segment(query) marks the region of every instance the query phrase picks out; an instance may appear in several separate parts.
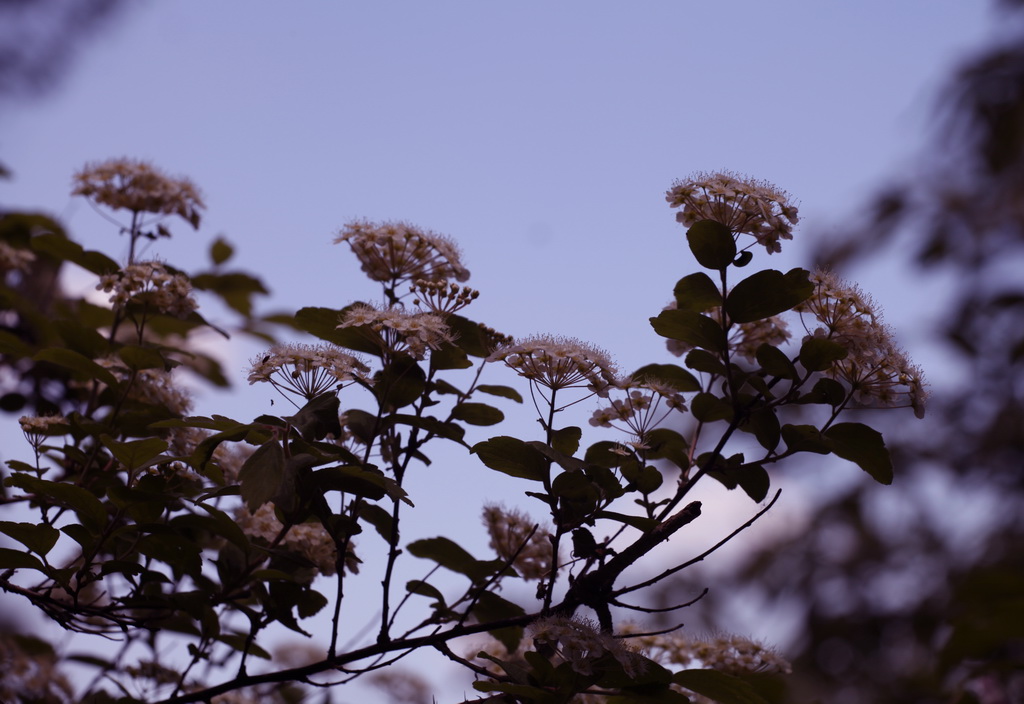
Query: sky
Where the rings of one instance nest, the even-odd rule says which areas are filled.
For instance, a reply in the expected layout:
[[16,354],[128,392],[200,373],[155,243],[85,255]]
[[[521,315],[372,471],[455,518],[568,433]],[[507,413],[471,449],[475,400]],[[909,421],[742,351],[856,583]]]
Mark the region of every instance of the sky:
[[[126,244],[85,202],[69,197],[71,174],[87,162],[122,156],[144,159],[200,185],[208,207],[199,233],[181,224],[150,252],[185,270],[205,266],[208,245],[220,234],[237,246],[236,267],[256,272],[274,293],[261,311],[293,311],[307,305],[335,307],[378,295],[346,248],[330,244],[339,227],[352,219],[405,220],[456,239],[481,297],[465,314],[509,334],[554,333],[577,337],[608,349],[625,371],[669,357],[647,321],[670,300],[675,282],[696,268],[663,194],[673,181],[699,171],[729,170],[773,182],[799,200],[802,222],[781,254],[756,256],[755,267],[807,266],[807,245],[856,219],[873,191],[913,161],[923,146],[941,80],[993,29],[988,3],[954,0],[779,1],[692,2],[683,0],[488,3],[467,1],[291,3],[180,0],[133,3],[84,45],[56,89],[35,98],[6,99],[0,106],[0,158],[15,176],[0,185],[0,206],[53,212],[85,245],[124,257]],[[933,310],[890,269],[879,265],[864,281],[918,362],[932,354],[918,333]],[[245,387],[246,361],[258,348],[240,340],[221,352],[240,385],[229,399],[199,390],[196,412],[246,413],[270,397],[265,389]],[[522,488],[455,470],[424,476],[417,490],[435,498],[458,487],[495,499]],[[92,281],[73,276],[66,285],[89,291]],[[423,517],[428,532],[450,517]],[[479,532],[475,515],[458,529]]]

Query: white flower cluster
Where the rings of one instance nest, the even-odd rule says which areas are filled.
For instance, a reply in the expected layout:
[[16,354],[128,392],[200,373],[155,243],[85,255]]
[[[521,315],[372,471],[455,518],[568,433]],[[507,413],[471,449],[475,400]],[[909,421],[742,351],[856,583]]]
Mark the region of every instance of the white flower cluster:
[[62,415],[56,414],[41,416],[23,416],[19,418],[19,424],[28,442],[37,450],[45,443],[48,437],[65,435],[69,430],[67,419]]
[[[848,356],[834,363],[826,373],[830,377],[848,383],[853,391],[855,401],[863,407],[890,407],[911,406],[918,418],[924,416],[927,393],[921,369],[911,363],[903,350],[895,343],[891,329],[883,323],[873,301],[857,287],[844,281],[830,271],[816,271],[811,278],[815,285],[814,295],[795,309],[802,314],[809,336],[822,337],[838,343],[848,350]],[[817,324],[807,322],[811,316]]]
[[[790,663],[766,646],[748,638],[734,635],[718,635],[707,638],[688,638],[680,632],[670,634],[642,635],[629,638],[635,645],[639,646],[647,657],[663,665],[709,668],[732,674],[753,673],[791,673]],[[635,630],[635,626],[627,625],[623,631]]]
[[424,359],[428,349],[438,350],[443,344],[454,342],[454,337],[441,315],[421,312],[409,313],[398,307],[377,307],[359,303],[346,312],[338,328],[356,328],[381,349],[385,355],[404,352],[417,359]]
[[366,378],[369,368],[363,361],[333,345],[324,343],[315,345],[291,343],[274,345],[264,353],[250,360],[249,383],[268,382],[282,392],[292,393],[309,400],[345,383]]
[[[757,348],[766,343],[775,346],[780,346],[790,339],[790,334],[787,322],[778,315],[766,319],[733,325],[729,333],[728,343],[731,349],[751,362],[755,360]],[[666,348],[673,355],[679,357],[693,349],[692,345],[678,340],[666,339]],[[715,306],[704,313],[717,321],[721,319],[721,306]],[[663,310],[677,310],[677,303],[674,299]]]
[[13,247],[5,242],[0,242],[0,272],[16,270],[28,273],[29,267],[36,257],[32,251]]
[[[336,574],[336,564],[337,552],[334,541],[320,523],[304,523],[291,526],[284,537],[278,544],[284,549],[304,558],[314,565],[321,575],[330,576]],[[253,514],[244,507],[240,507],[235,514],[236,521],[245,533],[252,538],[258,538],[272,545],[281,533],[284,526],[277,517],[272,504],[266,503]],[[357,572],[355,556],[349,551],[346,557],[346,567],[349,572]]]
[[162,406],[175,415],[184,416],[192,410],[193,402],[187,391],[177,386],[171,373],[156,369],[148,369],[133,371],[127,368],[121,360],[110,357],[95,360],[97,363],[112,372],[119,382],[126,383],[131,382],[125,398],[144,403]]
[[490,546],[502,560],[514,560],[512,564],[524,580],[532,580],[541,579],[549,573],[552,561],[552,545],[549,532],[539,529],[527,515],[514,509],[508,509],[500,505],[489,504],[484,507],[482,519],[490,537]]
[[192,287],[188,277],[182,274],[171,274],[160,262],[145,262],[129,265],[117,273],[102,275],[96,289],[113,294],[109,300],[115,307],[122,307],[129,302],[152,306],[162,313],[181,318],[185,318],[197,309],[197,303],[191,295]]
[[672,208],[681,208],[675,219],[687,228],[702,220],[713,220],[726,226],[735,234],[750,234],[770,253],[781,251],[780,240],[792,239],[792,228],[798,221],[798,209],[789,203],[789,195],[768,182],[750,179],[728,172],[696,173],[689,178],[677,181],[666,193],[666,199]]
[[362,264],[362,269],[371,280],[387,283],[393,286],[400,282],[421,279],[429,281],[441,281],[452,279],[463,282],[469,279],[469,271],[462,265],[460,252],[455,243],[446,237],[403,222],[391,222],[375,223],[363,221],[354,221],[345,225],[334,239],[334,243],[346,242]]
[[587,387],[601,396],[606,396],[609,389],[616,385],[616,368],[605,351],[577,339],[558,336],[539,335],[499,347],[487,358],[487,362],[502,361],[521,376],[537,384],[555,390],[574,387]]
[[582,675],[593,675],[596,661],[609,654],[621,665],[628,676],[634,677],[642,673],[646,665],[645,660],[626,646],[623,640],[597,629],[594,623],[587,620],[554,616],[549,616],[532,623],[529,630],[535,644],[546,644],[554,649],[557,655],[570,664],[573,670]]
[[74,175],[72,195],[81,195],[115,210],[124,209],[137,213],[177,214],[197,229],[200,219],[199,210],[204,207],[199,191],[193,183],[185,178],[170,178],[148,163],[125,158],[119,158],[88,165]]
[[[628,378],[617,383],[608,396],[619,395],[614,392],[622,392],[623,397],[612,399],[610,404],[595,411],[589,422],[591,426],[615,428],[631,433],[636,436],[636,443],[642,444],[648,432],[652,429],[659,427],[673,410],[686,411],[686,405],[682,394],[663,382],[651,379],[639,379]],[[621,422],[624,426],[616,425]]]

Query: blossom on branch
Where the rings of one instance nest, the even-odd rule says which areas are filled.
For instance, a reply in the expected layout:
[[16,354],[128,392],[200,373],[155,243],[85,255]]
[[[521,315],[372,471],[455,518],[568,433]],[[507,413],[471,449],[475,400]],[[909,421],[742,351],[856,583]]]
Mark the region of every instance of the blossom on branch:
[[605,351],[597,347],[574,338],[545,335],[539,335],[513,343],[500,346],[487,358],[487,362],[502,361],[521,376],[537,384],[555,391],[566,388],[586,387],[603,396],[616,384],[616,368]]
[[544,578],[549,574],[552,562],[552,545],[549,532],[541,529],[525,514],[516,510],[493,504],[487,504],[483,511],[483,521],[490,537],[490,546],[501,559],[511,562],[521,577],[526,581]]
[[290,343],[275,345],[264,353],[252,359],[248,379],[250,385],[260,382],[268,382],[280,391],[295,394],[308,401],[334,388],[340,388],[343,384],[366,378],[369,368],[363,361],[333,345],[324,343],[315,345]]
[[712,220],[728,227],[736,235],[749,234],[770,253],[781,251],[780,239],[792,240],[792,228],[798,221],[798,209],[789,202],[789,194],[768,182],[746,178],[729,172],[696,173],[689,178],[676,181],[666,194],[666,199],[672,208],[681,208],[675,219],[687,228],[702,220]]
[[[895,342],[891,329],[883,323],[873,301],[856,286],[848,283],[831,272],[818,270],[810,277],[815,286],[814,294],[795,309],[802,314],[809,337],[825,338],[839,344],[847,350],[847,356],[836,361],[825,373],[832,378],[846,382],[852,388],[854,401],[862,407],[912,407],[918,419],[924,416],[927,395],[922,370],[911,362],[904,351]],[[817,322],[817,328],[807,322],[808,316]]]
[[[298,556],[312,564],[321,575],[328,576],[335,575],[337,568],[337,551],[335,542],[321,524],[312,522],[289,526],[283,537],[284,525],[278,518],[272,504],[268,503],[262,506],[254,513],[250,513],[244,506],[236,509],[235,520],[247,535],[265,542],[269,546],[278,546],[282,549]],[[350,541],[345,558],[345,569],[350,573],[358,573],[358,559],[353,551],[353,546]]]
[[101,276],[97,289],[112,294],[109,300],[115,308],[122,308],[130,302],[150,306],[162,313],[184,319],[198,308],[196,301],[191,295],[192,289],[188,276],[168,272],[164,265],[156,261],[132,264],[115,273]]
[[200,220],[199,210],[205,207],[197,188],[189,179],[169,177],[147,162],[123,158],[118,158],[88,165],[74,175],[72,195],[80,195],[114,210],[125,209],[135,213],[147,212],[166,215],[177,214],[191,224],[193,228],[198,228]]
[[386,355],[402,352],[406,353],[416,359],[424,359],[428,349],[436,350],[446,343],[451,343],[456,339],[441,315],[433,313],[408,313],[400,307],[377,307],[365,304],[358,304],[346,312],[337,328],[353,328],[360,331]]
[[611,400],[610,404],[595,411],[589,422],[591,426],[615,428],[629,432],[636,436],[636,443],[642,445],[649,431],[660,426],[673,410],[686,411],[686,405],[682,394],[663,382],[651,379],[635,379],[631,377],[617,383],[609,395],[610,398],[616,391],[623,392],[625,397]]
[[453,241],[442,235],[402,222],[373,223],[364,221],[354,221],[345,225],[334,239],[335,244],[346,242],[362,264],[362,269],[371,280],[394,285],[402,281],[414,281],[418,279],[435,282],[453,279],[462,282],[467,281],[471,273],[462,265],[460,251]]

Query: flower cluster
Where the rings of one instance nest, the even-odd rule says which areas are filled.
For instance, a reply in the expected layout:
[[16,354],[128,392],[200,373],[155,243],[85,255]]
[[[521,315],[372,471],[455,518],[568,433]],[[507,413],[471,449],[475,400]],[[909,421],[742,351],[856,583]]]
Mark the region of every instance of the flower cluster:
[[[766,319],[733,325],[729,332],[729,347],[737,353],[751,362],[755,361],[757,348],[764,344],[778,347],[790,339],[790,334],[787,322],[778,315]],[[666,348],[673,356],[682,356],[692,349],[692,345],[678,340],[666,339]],[[721,307],[715,306],[704,313],[720,321]],[[663,310],[676,310],[677,302],[673,299]]]
[[610,404],[595,411],[589,422],[592,426],[609,427],[631,432],[636,438],[636,443],[642,445],[648,432],[661,425],[673,410],[686,411],[686,406],[682,394],[663,382],[646,378],[638,379],[630,378],[619,381],[615,386],[615,391],[623,392],[625,397],[611,400]]
[[[282,539],[280,536],[285,527],[278,518],[272,505],[268,503],[260,507],[255,513],[251,513],[244,507],[239,508],[235,515],[236,522],[248,536],[262,540],[271,545],[277,544],[287,551],[295,554],[312,563],[321,575],[330,576],[336,574],[337,554],[335,542],[320,523],[306,523],[290,526]],[[351,543],[346,553],[345,568],[352,573],[358,572],[358,561],[351,549]]]
[[361,263],[362,269],[371,280],[387,283],[393,286],[400,282],[421,279],[429,281],[441,281],[452,279],[462,282],[468,280],[470,273],[463,265],[458,247],[448,238],[403,222],[374,223],[362,221],[354,221],[345,225],[334,239],[334,243],[347,242]]
[[343,384],[366,377],[369,368],[363,361],[333,345],[324,343],[315,345],[291,343],[275,345],[264,353],[250,360],[249,383],[267,382],[283,393],[291,393],[310,400],[334,388],[340,388]]
[[179,416],[187,415],[191,411],[193,403],[189,393],[177,385],[171,373],[158,369],[130,370],[121,360],[111,357],[96,360],[97,364],[107,369],[122,383],[130,383],[125,398],[133,401],[160,406]]
[[539,335],[516,342],[500,346],[487,358],[487,362],[502,361],[521,376],[536,384],[549,388],[553,391],[574,387],[586,387],[603,396],[616,384],[616,368],[605,351],[577,339],[558,336]]
[[781,251],[780,239],[792,239],[792,228],[798,221],[798,209],[789,203],[789,195],[768,182],[745,178],[729,172],[699,173],[674,183],[665,196],[671,207],[681,208],[676,217],[682,225],[689,227],[701,220],[712,220],[727,226],[733,233],[750,235],[770,253]]
[[[890,328],[882,323],[873,301],[857,287],[842,280],[831,272],[817,271],[811,277],[815,285],[814,295],[795,309],[801,313],[809,336],[826,338],[844,346],[848,356],[835,362],[825,373],[832,378],[847,382],[853,390],[853,400],[863,407],[912,407],[917,417],[923,417],[927,394],[921,369],[911,363],[905,353],[895,342]],[[807,323],[807,317],[813,318],[817,325]]]
[[437,350],[444,344],[454,342],[454,336],[441,315],[423,312],[409,313],[398,307],[377,307],[365,304],[356,304],[345,313],[338,328],[351,328],[359,330],[386,355],[404,352],[416,359],[424,359],[428,349]]
[[434,282],[420,279],[415,281],[410,290],[417,298],[413,301],[414,305],[421,306],[434,313],[441,314],[453,313],[467,306],[479,296],[479,291],[468,287],[460,287],[457,283]]
[[[641,635],[629,638],[635,645],[639,646],[647,657],[661,664],[688,667],[698,666],[732,674],[755,673],[791,673],[790,663],[767,647],[748,638],[734,635],[717,635],[705,639],[689,638],[678,632],[669,634]],[[634,630],[634,626],[625,626],[624,631]]]
[[483,512],[483,521],[490,537],[490,546],[502,560],[510,561],[523,579],[528,580],[541,579],[549,573],[552,562],[552,545],[549,532],[539,529],[528,516],[516,510],[491,504],[485,506]]
[[583,675],[592,675],[597,660],[607,655],[611,656],[621,665],[628,676],[634,677],[642,673],[646,665],[644,658],[627,647],[622,640],[615,638],[612,634],[599,631],[593,623],[587,620],[554,616],[549,616],[532,623],[529,630],[535,644],[548,646],[576,672]]
[[88,165],[73,176],[74,187],[71,195],[81,195],[115,210],[124,209],[137,213],[177,214],[197,229],[200,221],[199,210],[205,206],[195,185],[187,179],[169,177],[148,163],[125,158],[121,158]]
[[19,424],[27,440],[37,451],[46,441],[48,437],[65,435],[69,430],[68,420],[62,415],[56,414],[41,416],[23,416],[19,418]]
[[151,306],[162,313],[180,318],[185,318],[197,309],[197,303],[191,295],[192,289],[188,277],[183,274],[171,274],[160,262],[144,262],[127,266],[118,272],[101,276],[97,289],[112,294],[109,300],[116,307],[122,307],[131,302]]
[[0,272],[4,272],[16,270],[23,272],[28,272],[29,267],[36,257],[32,251],[13,247],[5,242],[0,242]]

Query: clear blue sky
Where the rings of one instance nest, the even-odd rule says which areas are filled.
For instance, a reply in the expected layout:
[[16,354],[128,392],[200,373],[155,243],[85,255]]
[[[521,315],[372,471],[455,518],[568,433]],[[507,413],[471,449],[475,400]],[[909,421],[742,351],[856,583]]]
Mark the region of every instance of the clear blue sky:
[[[693,270],[682,233],[662,195],[674,179],[699,170],[730,169],[775,182],[799,200],[804,221],[781,254],[754,263],[781,268],[806,264],[799,239],[824,237],[861,207],[873,189],[918,151],[940,80],[990,30],[989,3],[958,0],[823,0],[708,2],[649,0],[642,2],[375,2],[291,3],[180,0],[136,3],[83,48],[59,88],[43,97],[0,105],[0,156],[15,178],[0,185],[3,207],[50,210],[87,246],[125,253],[115,233],[82,202],[68,197],[70,174],[85,162],[117,156],[144,158],[174,174],[189,175],[205,192],[208,208],[200,233],[178,226],[174,241],[160,243],[154,253],[186,269],[200,264],[214,235],[222,233],[240,249],[236,264],[259,273],[275,294],[266,310],[292,310],[305,305],[338,306],[376,294],[346,250],[329,244],[336,229],[351,218],[406,219],[460,241],[481,297],[466,313],[512,335],[557,331],[605,346],[626,370],[665,357],[647,321],[670,299],[674,281]],[[912,320],[921,301],[895,285],[873,291],[893,322]],[[248,348],[240,348],[228,364],[243,385]],[[223,410],[207,395],[198,411]],[[246,389],[247,398],[263,403],[268,394]]]

